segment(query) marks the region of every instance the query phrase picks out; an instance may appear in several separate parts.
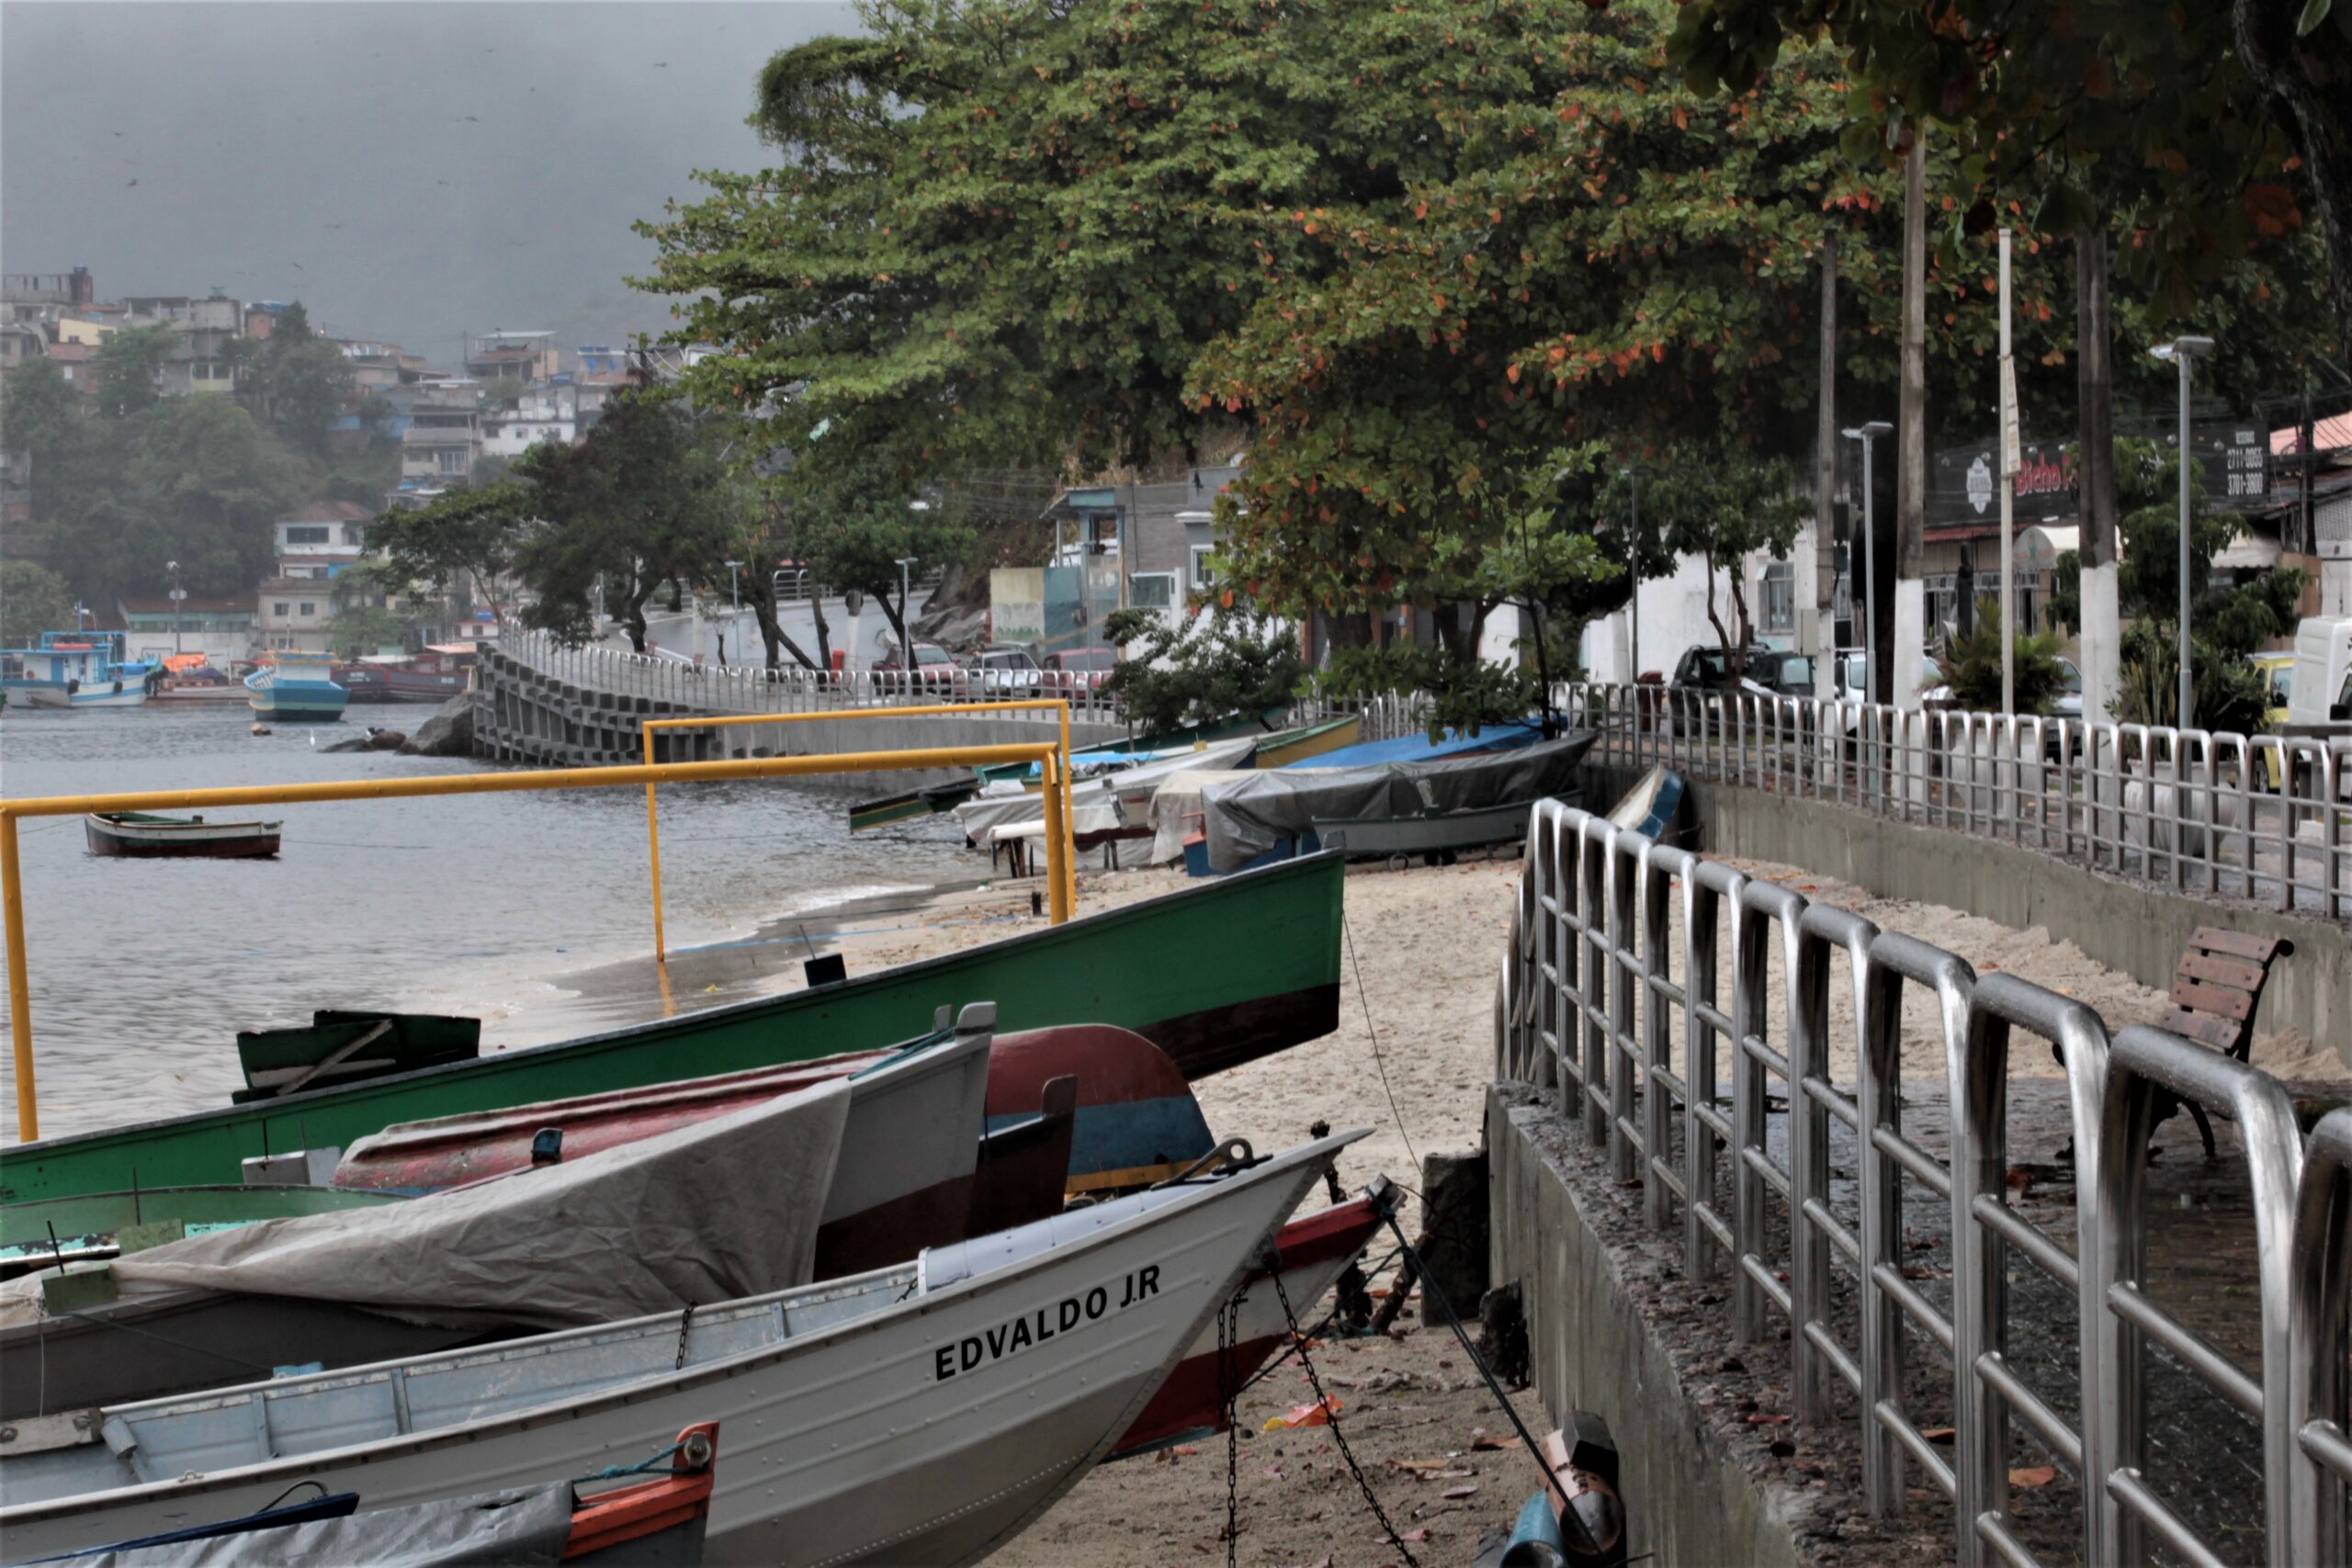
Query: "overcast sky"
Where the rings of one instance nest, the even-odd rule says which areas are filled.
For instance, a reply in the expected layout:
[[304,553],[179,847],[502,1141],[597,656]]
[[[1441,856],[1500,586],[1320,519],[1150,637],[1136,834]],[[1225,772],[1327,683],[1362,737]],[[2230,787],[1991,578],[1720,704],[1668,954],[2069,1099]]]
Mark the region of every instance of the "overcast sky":
[[568,346],[667,327],[667,302],[624,287],[623,276],[648,270],[652,248],[628,226],[695,192],[694,169],[759,167],[763,149],[745,124],[761,64],[779,47],[856,25],[848,6],[819,4],[586,3],[324,3],[118,4],[0,3],[0,262],[9,273],[92,268],[100,298],[224,290],[236,299],[304,300],[314,323],[338,335],[384,336],[454,367],[463,333],[548,328]]

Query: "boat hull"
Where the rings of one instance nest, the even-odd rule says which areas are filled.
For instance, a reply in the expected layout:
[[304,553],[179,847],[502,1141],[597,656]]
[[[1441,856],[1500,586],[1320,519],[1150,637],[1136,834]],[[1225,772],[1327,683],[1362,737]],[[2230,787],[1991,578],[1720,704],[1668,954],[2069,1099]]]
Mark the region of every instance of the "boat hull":
[[715,1074],[812,1060],[849,1042],[910,1039],[930,1032],[937,1007],[994,998],[1000,1033],[1089,1021],[1132,1029],[1165,1051],[1188,1080],[1327,1034],[1338,1026],[1343,863],[1329,857],[1293,861],[848,982],[688,1014],[592,1036],[149,1123],[0,1148],[0,1201],[239,1180],[243,1159],[300,1148],[343,1147],[394,1123],[673,1081],[683,1072]]
[[40,685],[11,687],[12,692],[25,700],[30,706],[53,709],[113,708],[141,706],[147,703],[149,695],[143,684],[131,683],[119,690],[85,688],[69,693],[62,686]]
[[181,823],[149,823],[124,821],[96,814],[85,818],[86,846],[92,855],[107,858],[271,858],[279,854],[281,837],[278,823],[205,823],[199,818]]
[[261,1508],[299,1479],[359,1494],[369,1510],[570,1477],[639,1459],[695,1421],[715,1421],[728,1440],[710,1509],[707,1562],[957,1564],[987,1555],[1051,1505],[1111,1448],[1204,1330],[1261,1246],[1326,1168],[1338,1140],[1327,1140],[1159,1208],[849,1321],[707,1363],[696,1360],[676,1314],[641,1321],[639,1349],[677,1348],[685,1366],[604,1365],[578,1392],[545,1403],[503,1404],[501,1368],[526,1353],[549,1365],[546,1346],[617,1330],[583,1330],[466,1355],[481,1367],[461,1417],[444,1427],[417,1413],[424,1396],[450,1387],[448,1376],[401,1371],[402,1402],[381,1373],[287,1380],[209,1397],[201,1440],[207,1462],[141,1435],[120,1461],[90,1445],[60,1454],[30,1453],[0,1470],[21,1498],[55,1491],[61,1472],[28,1467],[54,1458],[72,1467],[143,1465],[179,1477],[0,1506],[11,1553],[30,1558]]

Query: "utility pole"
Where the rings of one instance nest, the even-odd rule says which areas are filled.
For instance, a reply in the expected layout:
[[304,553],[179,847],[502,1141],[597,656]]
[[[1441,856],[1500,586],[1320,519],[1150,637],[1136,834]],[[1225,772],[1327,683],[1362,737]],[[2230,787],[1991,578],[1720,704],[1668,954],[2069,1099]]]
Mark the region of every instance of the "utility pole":
[[171,578],[170,597],[174,605],[175,657],[182,654],[182,611],[186,594],[180,583],[179,564],[175,559],[166,562],[166,569]]
[[1822,588],[1823,552],[1835,558],[1835,501],[1838,426],[1836,417],[1837,289],[1838,265],[1835,231],[1824,235],[1820,262],[1819,351],[1814,525],[1807,598],[1814,607],[1813,638],[1799,650],[1813,657],[1815,697],[1826,700],[1837,695],[1835,615],[1836,581],[1833,570],[1826,603]]
[[1924,504],[1927,473],[1925,441],[1925,297],[1926,243],[1924,122],[1914,120],[1906,126],[1912,139],[1905,168],[1900,358],[1899,461],[1892,700],[1897,707],[1910,712],[1918,706],[1919,673],[1926,645],[1923,562]]
[[2190,726],[2193,708],[2190,623],[2191,599],[2190,578],[2191,544],[2190,412],[2191,360],[2212,350],[2215,343],[2208,337],[2184,335],[2152,351],[2154,357],[2175,363],[2177,372],[2178,551],[2177,615],[2177,650],[2178,667],[2177,727],[2186,731]]

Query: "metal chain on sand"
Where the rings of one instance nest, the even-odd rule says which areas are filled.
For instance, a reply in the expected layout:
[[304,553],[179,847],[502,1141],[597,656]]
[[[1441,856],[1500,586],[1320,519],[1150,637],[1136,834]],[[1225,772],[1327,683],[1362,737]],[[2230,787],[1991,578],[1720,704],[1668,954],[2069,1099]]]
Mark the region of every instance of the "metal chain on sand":
[[1354,1457],[1305,1347],[1305,1337],[1277,1269],[1272,1272],[1272,1279],[1302,1366],[1318,1403],[1327,1411],[1329,1429],[1344,1461],[1382,1529],[1385,1540],[1396,1547],[1409,1568],[1419,1568],[1419,1563],[1393,1525]]

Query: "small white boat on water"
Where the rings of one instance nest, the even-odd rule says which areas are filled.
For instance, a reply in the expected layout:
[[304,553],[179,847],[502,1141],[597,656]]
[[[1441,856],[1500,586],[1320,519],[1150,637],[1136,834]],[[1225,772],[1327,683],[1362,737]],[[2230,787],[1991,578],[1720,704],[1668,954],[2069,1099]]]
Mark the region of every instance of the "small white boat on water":
[[1357,1132],[1317,1141],[1237,1172],[1153,1190],[924,1254],[912,1265],[733,1303],[364,1368],[16,1424],[0,1442],[0,1525],[12,1557],[33,1558],[258,1509],[303,1480],[361,1495],[366,1509],[576,1476],[639,1459],[697,1419],[718,1422],[729,1445],[711,1509],[706,1562],[780,1564],[967,1562],[984,1556],[1032,1522],[1114,1445],[1230,1295],[1274,1232]]

